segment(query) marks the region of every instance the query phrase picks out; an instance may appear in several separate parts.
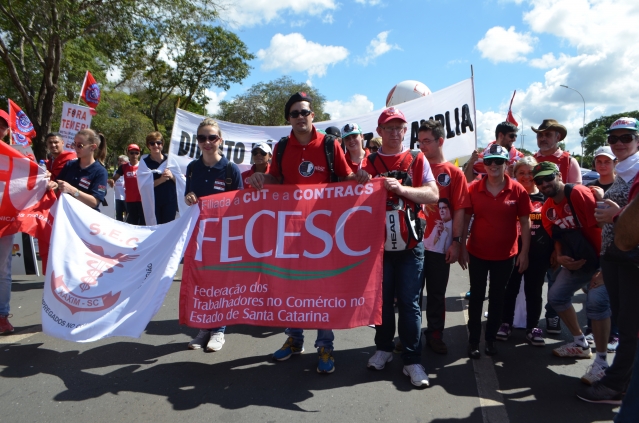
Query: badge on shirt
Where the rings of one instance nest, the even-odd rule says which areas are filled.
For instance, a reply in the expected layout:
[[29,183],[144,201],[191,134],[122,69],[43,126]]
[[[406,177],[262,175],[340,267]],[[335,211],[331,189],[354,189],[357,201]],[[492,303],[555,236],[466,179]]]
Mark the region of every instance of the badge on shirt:
[[442,186],[447,186],[450,184],[451,180],[450,176],[446,173],[442,173],[437,176],[437,183]]
[[547,208],[546,216],[550,221],[554,222],[557,218],[557,214],[554,208],[549,208],[548,210]]
[[222,180],[215,180],[214,183],[214,189],[217,190],[224,191],[226,186],[225,182]]
[[302,176],[307,177],[309,177],[314,174],[315,168],[315,167],[312,162],[308,161],[303,161],[299,166],[299,172]]
[[91,182],[88,178],[84,177],[83,176],[79,182],[79,186],[85,189],[88,189],[90,185]]
[[104,185],[99,185],[98,184],[97,191],[102,193],[106,193],[106,186]]

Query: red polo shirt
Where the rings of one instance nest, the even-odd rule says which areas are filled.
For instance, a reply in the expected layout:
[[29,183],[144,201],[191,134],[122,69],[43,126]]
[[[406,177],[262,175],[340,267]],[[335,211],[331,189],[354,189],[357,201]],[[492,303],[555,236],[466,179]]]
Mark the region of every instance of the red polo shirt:
[[467,245],[467,249],[469,253],[483,260],[506,260],[518,254],[517,236],[518,237],[517,223],[520,216],[528,216],[533,210],[527,191],[516,181],[505,175],[506,182],[504,187],[495,197],[486,188],[487,176],[469,185],[469,194],[471,201],[471,207],[466,209],[466,214],[475,215]]
[[139,163],[133,167],[130,163],[126,163],[117,169],[116,173],[120,175],[124,178],[125,186],[125,202],[141,202],[141,198],[138,186],[137,179],[137,172]]
[[[284,176],[283,184],[318,184],[330,182],[330,176],[324,148],[324,134],[320,133],[313,126],[311,140],[308,145],[301,145],[291,130],[289,138],[282,160],[282,169],[280,169],[277,160],[277,151],[280,143],[275,145],[271,165],[267,173],[279,180]],[[339,143],[335,139],[334,144],[334,172],[339,177],[346,177],[352,173],[346,161],[344,153]]]
[[345,155],[346,161],[352,172],[356,173],[360,168],[360,167],[364,162],[364,161],[370,154],[369,150],[365,149],[365,155],[361,162],[359,163],[355,163],[351,160],[351,156],[349,152],[346,152]]
[[[250,169],[242,173],[241,176],[243,183],[244,189],[252,187],[249,184],[247,179],[255,173],[256,165],[253,165]],[[270,165],[271,164],[267,163],[267,167],[265,172],[263,173],[268,173],[269,171]]]

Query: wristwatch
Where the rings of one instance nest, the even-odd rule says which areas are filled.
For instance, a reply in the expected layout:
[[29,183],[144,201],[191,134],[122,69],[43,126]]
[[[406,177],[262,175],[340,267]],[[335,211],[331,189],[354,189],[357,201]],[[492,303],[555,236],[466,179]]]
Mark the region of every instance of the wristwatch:
[[77,188],[76,191],[73,195],[76,199],[77,198],[80,196],[80,192]]
[[461,244],[461,237],[459,236],[455,237],[453,237],[452,241],[455,242],[455,241]]

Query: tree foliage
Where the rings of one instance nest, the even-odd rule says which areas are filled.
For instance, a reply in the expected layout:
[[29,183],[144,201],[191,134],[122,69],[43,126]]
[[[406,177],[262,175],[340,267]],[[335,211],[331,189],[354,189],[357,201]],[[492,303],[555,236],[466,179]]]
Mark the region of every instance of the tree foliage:
[[633,117],[639,119],[639,111],[630,111],[601,117],[592,121],[585,125],[585,129],[586,137],[584,141],[584,158],[593,156],[595,151],[600,147],[606,145],[607,139],[606,130],[610,127],[613,122],[622,117]]
[[267,126],[276,126],[289,125],[284,116],[285,105],[291,95],[297,92],[306,92],[313,100],[312,108],[315,114],[315,121],[321,121],[330,120],[330,115],[324,111],[325,97],[316,89],[305,83],[296,82],[288,76],[284,76],[269,82],[261,82],[252,86],[243,94],[238,95],[230,101],[220,101],[220,112],[215,116],[221,120],[248,125]]

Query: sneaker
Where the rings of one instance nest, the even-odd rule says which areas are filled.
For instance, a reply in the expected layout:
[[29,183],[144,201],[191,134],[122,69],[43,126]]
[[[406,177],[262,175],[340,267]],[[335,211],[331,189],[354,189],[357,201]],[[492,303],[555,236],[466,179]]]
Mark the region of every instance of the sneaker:
[[448,350],[446,345],[441,338],[437,338],[433,337],[429,339],[427,343],[430,348],[436,353],[441,354],[447,354]]
[[194,350],[203,348],[207,343],[209,339],[210,335],[210,331],[208,330],[200,330],[198,334],[193,340],[189,342],[188,347],[190,349]]
[[545,341],[543,337],[543,331],[539,328],[533,328],[532,330],[528,331],[527,330],[526,339],[531,345],[536,346],[545,346]]
[[282,347],[273,354],[273,358],[278,361],[285,361],[293,355],[298,355],[304,352],[303,346],[298,347],[293,345],[294,341],[292,337],[289,337]]
[[324,373],[329,374],[335,371],[334,363],[334,359],[332,355],[332,350],[324,347],[318,348],[319,359],[317,369],[317,373]]
[[385,368],[386,363],[391,362],[393,358],[393,353],[384,351],[377,350],[373,356],[368,360],[367,367],[371,369],[381,370]]
[[0,334],[5,334],[12,333],[14,332],[14,328],[9,321],[8,318],[13,317],[10,313],[10,315],[0,316]]
[[590,347],[582,347],[573,343],[569,343],[557,348],[553,349],[553,355],[560,357],[569,357],[583,359],[592,357],[592,353]]
[[411,382],[414,386],[421,387],[423,386],[428,387],[429,385],[429,379],[427,374],[426,374],[423,366],[419,364],[413,364],[409,365],[405,365],[403,368],[403,373],[411,378]]
[[496,335],[496,339],[499,340],[503,341],[507,341],[511,333],[511,329],[509,324],[507,323],[502,323]]
[[561,332],[561,327],[559,315],[555,317],[551,318],[546,318],[546,332],[550,334],[560,334]]
[[607,352],[610,353],[615,353],[619,344],[619,338],[615,336],[611,336],[607,345]]
[[604,377],[606,369],[609,367],[607,366],[603,366],[595,360],[588,368],[587,371],[581,378],[581,380],[584,384],[591,385]]
[[580,388],[576,393],[577,397],[587,402],[596,403],[600,403],[616,405],[621,405],[623,395],[622,393],[611,389],[603,385],[599,382],[595,382],[592,386]]
[[594,348],[595,346],[594,334],[591,332],[586,334],[585,335],[585,339],[588,343],[591,348]]
[[207,344],[206,351],[212,352],[216,352],[221,350],[225,342],[224,333],[220,332],[215,332],[211,334],[209,342]]

